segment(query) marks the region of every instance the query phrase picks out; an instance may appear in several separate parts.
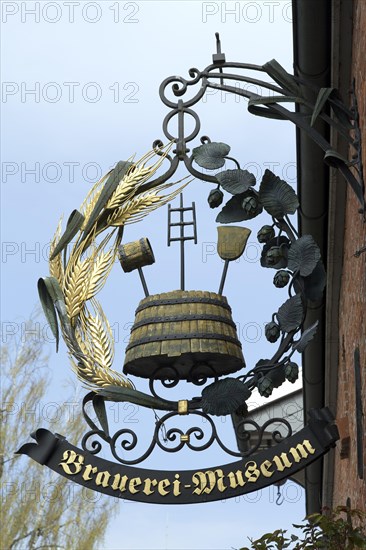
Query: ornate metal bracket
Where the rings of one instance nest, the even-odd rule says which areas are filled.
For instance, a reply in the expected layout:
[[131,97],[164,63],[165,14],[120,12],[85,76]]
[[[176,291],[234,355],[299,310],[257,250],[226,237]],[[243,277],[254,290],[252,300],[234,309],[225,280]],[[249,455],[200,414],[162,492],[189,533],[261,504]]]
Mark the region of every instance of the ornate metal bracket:
[[[216,443],[227,455],[235,457],[247,457],[257,452],[269,436],[272,442],[277,444],[293,435],[292,427],[287,420],[280,418],[272,418],[268,420],[261,426],[252,419],[242,419],[235,427],[235,437],[242,442],[245,449],[241,451],[230,449],[220,438],[215,422],[208,414],[195,409],[194,402],[187,403],[187,410],[184,415],[189,414],[196,422],[200,420],[200,425],[192,426],[184,431],[178,427],[166,428],[169,421],[178,417],[183,414],[179,409],[179,402],[171,404],[175,411],[166,413],[160,419],[155,412],[155,425],[151,440],[145,452],[136,458],[125,458],[124,454],[135,450],[138,444],[138,436],[135,431],[128,428],[122,428],[112,435],[109,434],[107,416],[104,408],[103,421],[100,411],[100,402],[95,401],[99,398],[94,392],[90,392],[83,400],[83,414],[84,418],[91,429],[84,436],[81,444],[83,449],[91,454],[97,454],[101,451],[103,446],[99,439],[108,444],[113,457],[119,462],[126,465],[135,465],[144,462],[153,452],[157,447],[166,452],[171,453],[179,452],[185,445],[192,451],[204,451]],[[94,405],[94,409],[99,418],[101,428],[96,425],[86,410],[87,406],[91,401]]]
[[[283,424],[286,433],[282,436],[276,428],[271,435],[274,442],[291,436],[291,426],[280,418],[272,419],[261,427],[246,417],[248,411],[246,402],[255,388],[266,398],[286,380],[293,382],[297,379],[299,367],[292,359],[294,353],[303,351],[316,334],[317,322],[299,335],[305,319],[308,299],[315,302],[321,299],[326,278],[319,248],[309,234],[299,237],[289,218],[298,208],[299,202],[293,189],[269,170],[265,172],[258,192],[254,191],[255,177],[246,170],[241,170],[239,162],[228,156],[231,147],[223,143],[214,143],[206,136],[201,137],[201,146],[193,149],[191,154],[188,146],[200,133],[200,119],[191,107],[201,99],[209,87],[238,94],[249,99],[249,111],[257,115],[291,121],[304,130],[325,152],[325,160],[336,165],[349,181],[361,204],[364,213],[364,193],[356,97],[351,112],[346,108],[333,90],[314,90],[314,105],[301,96],[302,81],[288,74],[275,60],[261,66],[226,62],[217,34],[217,52],[213,57],[213,63],[204,70],[189,69],[190,80],[175,76],[165,79],[160,88],[160,98],[170,110],[163,122],[164,135],[176,145],[171,156],[159,140],[154,143],[154,152],[170,163],[169,170],[154,180],[143,179],[137,189],[140,195],[165,183],[175,172],[180,162],[184,163],[190,174],[224,189],[232,196],[217,217],[217,222],[228,223],[253,219],[264,210],[272,219],[272,225],[264,225],[257,234],[258,241],[263,244],[260,263],[263,267],[277,270],[272,283],[280,289],[288,285],[289,299],[285,301],[265,327],[265,336],[271,344],[279,341],[278,348],[271,359],[260,359],[255,366],[237,378],[228,377],[219,380],[219,376],[242,369],[245,365],[241,357],[238,368],[227,368],[229,354],[220,352],[223,368],[216,370],[215,364],[207,364],[204,352],[183,364],[182,371],[166,361],[148,371],[150,382],[150,395],[136,390],[131,382],[110,369],[110,357],[95,357],[94,349],[82,348],[77,336],[79,314],[87,299],[82,299],[73,310],[65,298],[58,276],[63,280],[53,263],[51,273],[57,275],[39,281],[40,297],[47,317],[58,328],[56,310],[60,320],[63,336],[76,362],[78,375],[97,391],[84,397],[83,414],[91,430],[83,437],[83,448],[96,455],[101,449],[101,442],[93,440],[95,435],[108,444],[116,460],[125,464],[137,464],[147,459],[156,447],[169,452],[177,452],[185,446],[194,451],[205,450],[214,443],[231,456],[244,457],[257,451],[270,424]],[[89,231],[100,234],[107,226],[118,227],[114,249],[120,245],[125,220],[119,210],[124,203],[115,198],[132,163],[123,162],[118,164],[100,189],[100,194],[84,228],[85,216],[74,210],[63,236],[54,245],[50,263],[64,251],[65,267],[67,263],[67,245],[79,230],[80,253],[86,253]],[[120,456],[119,451],[135,451],[138,441],[136,433],[129,429],[122,429],[110,435],[105,403],[109,401],[130,402],[155,411],[165,411],[160,419],[155,412],[155,425],[149,446],[139,458],[129,459]],[[340,157],[313,126],[318,117],[335,127],[358,152],[353,162],[353,173],[347,160]],[[172,388],[184,379],[197,386],[204,386],[210,377],[215,381],[202,389],[201,395],[190,400],[174,401],[160,397],[154,387],[157,380],[166,388]],[[245,451],[230,450],[220,439],[212,416],[227,416],[235,414],[242,419],[235,426],[235,436],[244,442]],[[202,427],[196,425],[185,431],[177,427],[167,428],[166,423],[181,415],[205,421],[210,433],[206,437]],[[232,80],[262,86],[277,95],[265,97],[224,84]],[[264,72],[274,80],[275,84],[236,74],[242,69]],[[200,88],[192,99],[172,101],[165,95],[169,86],[178,99],[196,84]],[[203,329],[188,335],[192,339],[218,339],[217,327],[209,331]],[[211,175],[195,170],[193,163],[208,170],[216,170],[224,166],[226,160],[234,161],[235,168]],[[219,314],[203,311],[196,317],[225,323],[226,329],[232,321]],[[187,334],[180,329],[175,333],[159,334],[154,341],[187,339]],[[210,193],[209,205],[217,208],[222,202],[224,193],[219,188]],[[94,318],[92,314],[83,316],[92,326],[99,318],[103,338],[108,339],[99,308]],[[192,239],[196,241],[195,222],[185,222],[181,215],[179,226],[184,261],[184,226],[191,223],[195,227]],[[151,335],[143,333],[130,344],[129,348],[150,343]],[[305,112],[295,113],[284,108],[281,103],[297,103],[305,107]],[[195,125],[189,136],[185,135],[186,116],[193,117]],[[173,135],[169,129],[170,120],[178,116],[178,135]],[[96,425],[85,408],[91,402],[98,421]],[[237,338],[223,330],[224,340],[233,344],[237,342]],[[182,322],[182,313],[174,311],[169,322]],[[326,105],[333,109],[334,120],[323,111]],[[218,295],[210,301],[225,309]],[[130,371],[130,366],[125,364],[125,372],[145,377],[142,373]],[[146,324],[146,318],[135,323],[138,329]],[[186,298],[178,297],[172,300],[182,305]],[[182,201],[178,210],[182,215],[185,209]],[[159,305],[171,302],[170,298],[162,301],[159,297]],[[122,258],[126,272],[131,268]],[[160,314],[149,322],[161,321]],[[351,129],[356,134],[353,138],[348,134]],[[148,307],[156,305],[152,298]],[[251,230],[245,229],[246,239]],[[154,260],[150,253],[148,264]],[[173,356],[164,352],[164,358]],[[143,281],[144,292],[149,294]],[[173,240],[168,233],[168,243]],[[85,330],[91,330],[85,322]]]
[[[250,64],[226,61],[225,54],[221,53],[221,45],[218,33],[216,33],[217,52],[213,56],[213,62],[202,71],[195,68],[189,70],[190,80],[177,76],[168,77],[161,83],[159,92],[162,102],[171,109],[163,121],[163,132],[167,139],[175,142],[174,157],[168,156],[170,167],[166,173],[145,185],[144,190],[150,189],[171,177],[177,169],[179,162],[183,162],[190,174],[199,179],[212,183],[218,183],[214,176],[201,173],[193,167],[194,156],[189,156],[188,144],[196,138],[200,131],[200,120],[197,114],[191,107],[203,98],[208,88],[229,92],[248,99],[248,111],[255,115],[290,121],[307,134],[324,152],[324,161],[339,170],[351,187],[360,204],[360,211],[365,217],[365,190],[361,152],[361,138],[357,100],[353,86],[351,97],[351,108],[347,108],[334,88],[318,88],[308,81],[287,73],[277,61],[272,60],[262,66]],[[342,157],[315,128],[317,118],[320,118],[347,140],[353,152],[351,161]],[[272,95],[264,96],[239,87],[230,85],[231,81],[253,84],[270,91]],[[188,90],[196,85],[200,87],[197,93],[190,99],[184,102],[181,98],[174,102],[167,97],[166,92],[170,86],[175,97],[180,98],[185,95]],[[244,70],[264,73],[274,80],[276,84],[250,77],[239,73]],[[195,126],[189,135],[185,136],[185,119],[188,115],[194,119]],[[169,130],[169,123],[174,117],[178,117],[178,135],[173,135]],[[294,103],[302,108],[302,112],[294,112],[285,108],[285,103]],[[311,102],[303,96],[302,88],[313,91],[314,98]],[[158,152],[162,146],[162,141],[156,140],[152,147]],[[211,140],[206,136],[201,136],[201,144],[207,143]],[[327,110],[332,110],[332,116],[327,115]]]

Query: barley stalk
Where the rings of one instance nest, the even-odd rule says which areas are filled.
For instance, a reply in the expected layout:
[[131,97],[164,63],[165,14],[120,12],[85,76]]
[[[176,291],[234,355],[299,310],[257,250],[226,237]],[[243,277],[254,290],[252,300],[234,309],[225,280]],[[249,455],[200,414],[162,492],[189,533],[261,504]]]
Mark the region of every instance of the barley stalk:
[[111,369],[106,370],[96,366],[91,369],[83,366],[78,366],[77,371],[77,376],[86,388],[96,391],[98,387],[100,388],[106,388],[109,386],[115,386],[129,388],[134,388],[131,382],[118,372]]
[[110,175],[112,171],[110,171],[100,179],[92,188],[83,202],[80,208],[80,212],[84,215],[85,219],[81,228],[83,231],[89,220],[90,216],[93,211],[102,191],[104,185],[106,181]]
[[[103,342],[104,338],[99,334],[93,337],[93,342],[88,344],[88,340],[81,326],[75,333],[76,337],[84,356],[79,361],[77,366],[73,360],[72,365],[78,377],[88,389],[96,390],[96,387],[102,388],[107,387],[112,385],[122,387],[133,388],[133,384],[121,374],[115,371],[111,367],[101,365],[98,361],[98,359],[103,361],[105,351],[104,349],[105,343]],[[100,343],[100,351],[101,357],[97,357],[99,352],[92,354],[88,345],[95,346],[95,337]]]
[[94,316],[85,310],[82,310],[80,317],[83,326],[83,330],[85,337],[89,344],[89,353],[98,364],[103,368],[110,368],[113,362],[114,354],[113,336],[108,321],[104,315],[102,316],[97,314]]
[[111,213],[107,219],[107,225],[118,227],[127,223],[135,223],[140,220],[154,210],[170,201],[178,194],[182,191],[186,184],[180,187],[179,189],[168,195],[159,196],[158,193],[162,190],[172,186],[174,184],[165,184],[165,185],[154,191],[142,194],[132,199]]
[[104,285],[106,281],[114,262],[115,255],[113,250],[109,250],[108,252],[102,253],[98,256],[96,256],[95,261],[92,263],[85,300],[88,300],[95,296],[101,289]]
[[123,205],[124,202],[129,199],[138,191],[138,187],[142,185],[154,175],[165,159],[171,147],[167,149],[154,164],[146,167],[146,162],[155,156],[155,152],[149,152],[131,167],[121,181],[106,205],[106,209],[115,209]]
[[[49,261],[49,265],[50,275],[56,278],[62,288],[64,276],[64,271],[62,261],[61,252],[55,258]],[[62,224],[62,216],[61,216],[55,233],[53,238],[51,242],[50,249],[49,257],[51,257],[59,241],[61,236]]]
[[[150,177],[151,173],[150,168],[144,168],[144,166],[138,167],[135,165],[129,169],[129,171],[125,177],[122,180],[109,200],[106,206],[106,209],[114,209],[119,207],[135,193],[136,188],[146,176]],[[134,168],[133,170],[130,169]]]
[[90,262],[91,258],[87,258],[82,262],[79,256],[75,257],[73,264],[70,260],[66,270],[64,282],[64,291],[66,307],[68,315],[71,320],[80,312],[84,302],[85,302],[88,290],[88,274],[90,266]]
[[151,194],[139,196],[129,201],[124,205],[119,207],[111,214],[109,216],[107,220],[107,224],[113,226],[117,227],[125,224],[126,221],[132,217],[143,213],[143,212],[147,214],[155,204],[156,205],[161,201],[160,197],[156,196],[156,193],[149,193]]
[[[186,184],[167,196],[157,194],[175,184],[165,184],[155,187],[153,191],[139,194],[139,189],[158,169],[168,153],[170,145],[155,164],[146,167],[146,163],[155,155],[155,151],[149,153],[132,166],[117,187],[104,208],[108,215],[106,222],[97,227],[96,222],[84,242],[80,242],[80,237],[96,205],[106,181],[111,171],[95,184],[88,194],[81,207],[85,220],[70,254],[65,271],[63,268],[60,254],[50,262],[50,272],[59,281],[65,296],[66,311],[70,322],[70,328],[61,327],[63,337],[68,348],[73,368],[79,378],[85,386],[94,390],[112,385],[133,388],[133,384],[121,374],[111,368],[114,357],[114,341],[109,323],[101,307],[94,297],[104,285],[113,266],[121,239],[121,230],[114,229],[97,246],[96,241],[97,236],[110,227],[118,227],[139,221],[152,211],[168,202],[181,192]],[[59,241],[61,234],[61,219],[51,244],[51,255]],[[117,234],[113,246],[107,251],[106,248],[115,230]],[[89,257],[83,258],[83,250],[87,250],[84,243],[88,241]],[[93,308],[93,314],[88,310],[86,304],[89,300]]]

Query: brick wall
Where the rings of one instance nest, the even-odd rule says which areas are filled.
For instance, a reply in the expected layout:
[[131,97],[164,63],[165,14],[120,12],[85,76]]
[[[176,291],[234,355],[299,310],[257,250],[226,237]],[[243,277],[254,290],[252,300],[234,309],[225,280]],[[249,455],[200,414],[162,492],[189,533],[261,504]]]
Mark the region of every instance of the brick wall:
[[[359,204],[349,188],[347,194],[346,221],[345,225],[343,267],[339,314],[340,318],[338,391],[337,410],[337,420],[341,420],[340,426],[344,435],[349,425],[350,445],[348,457],[341,459],[340,452],[336,452],[334,485],[333,506],[344,505],[348,496],[351,500],[351,507],[365,510],[366,506],[366,349],[366,252],[356,259],[354,252],[366,245],[366,226],[358,212]],[[364,179],[366,179],[366,0],[354,0],[354,18],[352,75],[356,80],[356,87],[360,116],[360,125],[362,129],[362,148],[364,167]],[[357,345],[360,349],[361,379],[364,417],[363,422],[364,440],[363,449],[364,479],[359,479],[357,471],[355,384],[354,369],[354,350]]]

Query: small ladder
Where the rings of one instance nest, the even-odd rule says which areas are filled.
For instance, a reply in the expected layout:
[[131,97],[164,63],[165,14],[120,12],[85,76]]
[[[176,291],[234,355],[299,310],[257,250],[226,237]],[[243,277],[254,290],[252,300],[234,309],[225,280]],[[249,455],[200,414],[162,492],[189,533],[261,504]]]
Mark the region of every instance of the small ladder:
[[[180,197],[180,206],[177,208],[172,208],[170,204],[168,206],[168,234],[167,243],[169,247],[172,242],[179,241],[180,243],[181,269],[181,290],[185,290],[185,254],[184,245],[185,241],[192,240],[197,244],[197,232],[196,213],[195,204],[193,201],[191,207],[183,207],[183,195],[181,192]],[[171,228],[173,227],[180,227],[180,237],[172,237]],[[184,213],[192,210],[192,221],[184,221]],[[193,226],[193,235],[185,236],[185,226]],[[179,222],[172,222],[172,218],[171,214],[174,212],[179,212]]]

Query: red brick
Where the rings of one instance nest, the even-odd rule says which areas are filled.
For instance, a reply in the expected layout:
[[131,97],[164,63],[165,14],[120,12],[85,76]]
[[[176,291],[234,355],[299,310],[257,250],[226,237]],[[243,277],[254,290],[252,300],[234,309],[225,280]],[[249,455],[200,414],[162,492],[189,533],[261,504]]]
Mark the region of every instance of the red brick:
[[[340,360],[337,408],[337,418],[341,419],[347,416],[349,425],[350,441],[350,453],[348,458],[342,460],[337,452],[335,463],[333,506],[344,505],[349,496],[352,508],[366,509],[366,481],[359,478],[357,469],[356,428],[355,385],[354,378],[354,350],[357,345],[360,351],[362,396],[363,400],[364,432],[366,428],[366,253],[357,258],[353,254],[366,245],[366,225],[358,212],[359,204],[353,194],[352,190],[348,188],[347,195],[343,266],[339,316],[340,330],[339,339],[340,343],[339,356]],[[354,0],[354,21],[352,75],[355,79],[360,118],[360,126],[362,130],[362,151],[364,166],[366,167],[366,6],[366,0]],[[366,478],[366,437],[364,437],[364,478]]]

